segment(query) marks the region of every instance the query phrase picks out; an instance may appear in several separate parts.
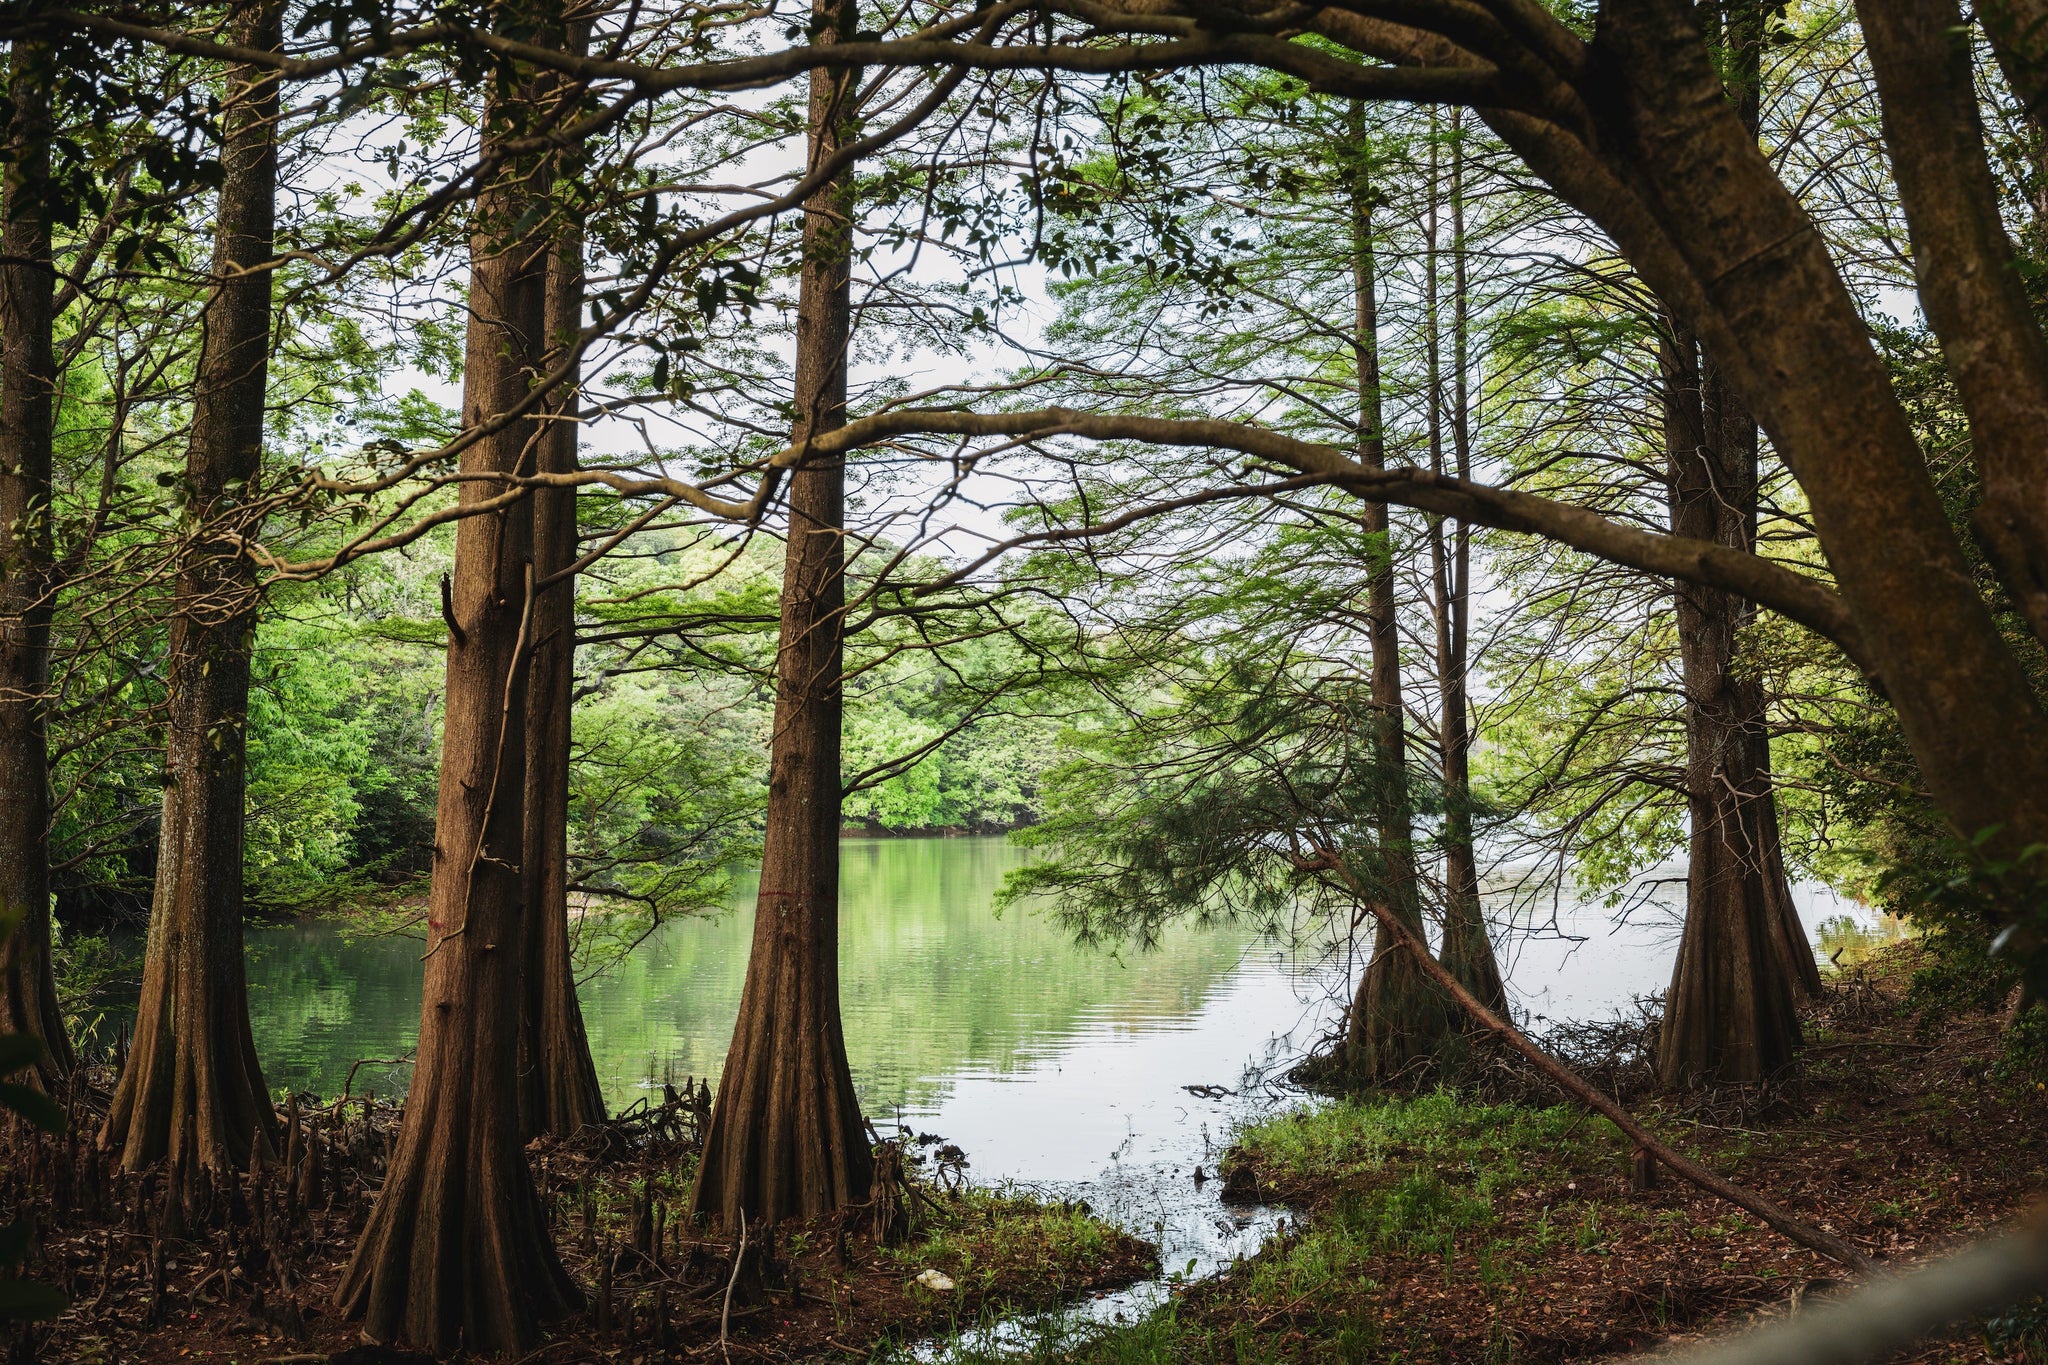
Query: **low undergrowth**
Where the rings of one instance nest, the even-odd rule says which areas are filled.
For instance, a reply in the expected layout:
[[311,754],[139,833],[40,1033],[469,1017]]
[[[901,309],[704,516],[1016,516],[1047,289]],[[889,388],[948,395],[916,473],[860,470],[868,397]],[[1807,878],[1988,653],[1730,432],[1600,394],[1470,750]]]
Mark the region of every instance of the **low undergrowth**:
[[[521,1363],[648,1362],[706,1356],[730,1362],[856,1358],[1008,1313],[1035,1311],[1142,1279],[1157,1270],[1153,1248],[1091,1217],[1084,1207],[1039,1202],[1021,1192],[968,1186],[963,1154],[921,1160],[919,1143],[894,1144],[894,1165],[908,1173],[896,1196],[908,1213],[889,1245],[869,1235],[864,1209],[754,1232],[745,1246],[684,1216],[707,1094],[684,1091],[566,1139],[534,1142],[527,1153],[557,1250],[588,1299],[587,1312],[549,1328],[547,1341]],[[276,1168],[211,1192],[207,1207],[171,1230],[157,1172],[130,1178],[97,1159],[89,1139],[108,1074],[87,1070],[68,1101],[86,1141],[0,1133],[0,1220],[32,1211],[43,1233],[30,1271],[68,1291],[72,1310],[14,1345],[9,1365],[165,1365],[193,1361],[424,1361],[424,1357],[357,1347],[356,1327],[333,1314],[333,1290],[380,1185],[401,1111],[366,1101],[301,1108],[306,1159],[288,1180]]]
[[[1104,1365],[1394,1360],[1483,1362],[1487,1365],[1619,1355],[1725,1330],[1834,1287],[1844,1272],[1665,1173],[1654,1189],[1635,1188],[1627,1145],[1609,1124],[1574,1107],[1491,1103],[1443,1093],[1340,1099],[1243,1130],[1225,1166],[1232,1192],[1289,1204],[1292,1222],[1261,1251],[1141,1322],[1106,1329],[1045,1327],[1020,1358]],[[1675,1145],[1887,1261],[1909,1262],[1952,1246],[2020,1208],[2042,1186],[2048,1097],[2037,1076],[2002,1063],[2012,1044],[1996,1011],[1950,1018],[1937,1038],[1922,1038],[1906,996],[1916,952],[1907,944],[1836,980],[1806,1021],[1809,1047],[1803,1071],[1755,1094],[1642,1100],[1638,1110]],[[2048,1362],[2048,1313],[2036,1302],[1918,1350],[1915,1360]]]

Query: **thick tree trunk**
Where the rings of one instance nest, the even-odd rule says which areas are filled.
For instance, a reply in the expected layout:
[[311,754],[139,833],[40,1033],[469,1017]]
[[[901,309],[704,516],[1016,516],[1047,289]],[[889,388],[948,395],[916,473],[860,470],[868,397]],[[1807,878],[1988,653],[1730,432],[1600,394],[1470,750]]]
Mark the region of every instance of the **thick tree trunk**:
[[[1424,933],[1415,860],[1389,510],[1386,503],[1366,503],[1368,546],[1367,620],[1371,657],[1371,703],[1375,719],[1376,832],[1380,856],[1374,879],[1384,887],[1387,902],[1421,940]],[[1442,994],[1381,924],[1375,927],[1372,956],[1355,991],[1343,1046],[1344,1070],[1354,1079],[1370,1083],[1393,1080],[1435,1059],[1451,1026]],[[1355,317],[1353,343],[1359,390],[1358,448],[1361,461],[1375,468],[1383,468],[1385,455],[1378,340],[1377,282],[1372,215],[1374,189],[1362,170],[1353,185],[1352,214]]]
[[[1660,1067],[1666,1085],[1753,1084],[1790,1062],[1800,1043],[1796,998],[1821,989],[1817,966],[1797,914],[1784,865],[1772,780],[1766,697],[1760,678],[1736,671],[1736,636],[1754,617],[1754,607],[1727,594],[1684,585],[1676,593],[1687,733],[1686,784],[1690,830],[1687,917],[1660,1035]],[[1673,533],[1750,552],[1755,550],[1760,444],[1755,423],[1713,360],[1702,357],[1691,332],[1676,326],[1663,343],[1665,425]],[[1763,12],[1755,0],[1729,0],[1718,36],[1729,99],[1752,138],[1760,127]]]
[[[1700,599],[1734,612],[1724,634],[1717,629],[1710,637],[1727,645],[1728,657],[1701,661],[1704,668],[1721,670],[1726,676],[1724,721],[1744,750],[1735,761],[1742,771],[1721,774],[1727,798],[1721,805],[1737,820],[1739,832],[1720,834],[1722,844],[1740,850],[1752,868],[1778,963],[1795,993],[1817,998],[1823,988],[1818,966],[1797,909],[1785,865],[1772,763],[1767,694],[1760,676],[1735,670],[1733,651],[1736,635],[1756,620],[1755,605],[1721,596]],[[1702,448],[1706,475],[1718,484],[1710,495],[1720,544],[1755,553],[1758,509],[1759,443],[1757,426],[1716,367],[1704,357],[1700,363],[1701,416],[1708,443]]]
[[[1470,773],[1469,634],[1471,585],[1469,524],[1454,521],[1446,548],[1440,520],[1434,524],[1438,579],[1439,728],[1444,791],[1445,909],[1441,962],[1480,1003],[1502,1016],[1508,1011],[1505,987],[1484,921],[1474,846]],[[1452,244],[1452,361],[1449,390],[1450,435],[1456,478],[1471,479],[1471,408],[1469,382],[1470,293],[1465,248],[1462,111],[1453,108],[1450,189]],[[1442,472],[1442,382],[1433,379],[1431,451],[1433,471]],[[1437,372],[1435,231],[1431,224],[1431,371]]]
[[[521,1027],[520,1102],[524,1135],[567,1135],[606,1119],[605,1105],[578,1000],[569,932],[567,831],[575,637],[575,578],[571,576],[538,591],[534,606],[528,696],[523,883],[527,908],[523,939],[525,959]],[[548,347],[557,355],[573,341],[582,323],[584,295],[584,242],[579,222],[565,221],[551,252],[547,272],[544,328]],[[578,555],[577,496],[573,488],[539,490],[533,497],[535,578],[540,582],[567,569]],[[569,472],[577,466],[579,390],[574,381],[566,383],[539,442],[540,463],[544,472]],[[585,35],[572,33],[571,46],[581,52]]]
[[[1762,703],[1757,683],[1733,673],[1735,638],[1745,605],[1723,592],[1683,584],[1675,595],[1687,737],[1685,774],[1690,832],[1687,916],[1660,1036],[1660,1070],[1667,1085],[1758,1083],[1790,1062],[1800,1043],[1795,972],[1783,926],[1790,913],[1767,774],[1758,770],[1755,736]],[[1690,334],[1675,325],[1667,329],[1660,355],[1673,534],[1699,539],[1741,543],[1745,452],[1727,438],[1732,423],[1705,403],[1697,346]]]
[[[2048,480],[2041,476],[2040,434],[2048,418],[2048,348],[2002,221],[1999,190],[1985,152],[1968,27],[1955,0],[1864,0],[1857,10],[1881,95],[1884,133],[1911,233],[1921,300],[1941,338],[1943,356],[1965,403],[1981,492],[1972,520],[1978,539],[2035,635],[2048,643]],[[2026,61],[2011,42],[1997,41],[2008,77],[2025,80]],[[1985,24],[1995,37],[2005,31],[1996,5],[1985,7]],[[2038,148],[2039,124],[2030,115],[2026,138]],[[2038,45],[2044,34],[2022,35],[2021,47]]]
[[[750,1225],[816,1215],[868,1198],[873,1159],[851,1078],[841,1023],[837,956],[844,600],[844,462],[835,456],[805,465],[792,474],[777,667],[777,689],[763,863],[747,977],[692,1198],[693,1210],[734,1226],[743,1212]],[[798,316],[795,439],[845,424],[853,198],[843,175],[807,200]],[[843,145],[851,88],[847,73],[817,71],[810,77],[810,164]],[[837,32],[847,16],[836,6],[818,11],[825,32]]]
[[[377,1202],[337,1293],[337,1303],[373,1342],[399,1341],[443,1355],[461,1348],[479,1354],[529,1349],[543,1324],[575,1310],[582,1298],[557,1257],[522,1148],[517,1078],[524,920],[522,877],[527,728],[525,663],[533,638],[534,502],[529,498],[459,521],[449,611],[443,747],[417,1061],[399,1141]],[[464,425],[473,428],[524,400],[546,354],[545,297],[551,228],[526,216],[549,192],[546,168],[515,161],[479,195],[473,231],[463,401]],[[532,471],[543,423],[530,419],[512,423],[464,449],[459,467],[467,475]],[[485,116],[485,146],[518,136],[542,98],[528,89],[493,98]],[[474,478],[461,484],[461,500],[472,505],[503,493],[503,485]]]
[[[196,1208],[202,1186],[247,1166],[255,1145],[274,1157],[279,1127],[256,1055],[248,1015],[242,939],[246,722],[258,589],[240,538],[257,530],[237,507],[254,488],[261,462],[271,315],[271,273],[259,269],[273,257],[278,81],[253,67],[231,71],[223,112],[223,180],[217,202],[213,279],[206,307],[187,461],[186,543],[175,591],[166,671],[170,715],[157,876],[134,1037],[99,1143],[131,1171],[167,1159],[183,1205]],[[268,50],[280,46],[282,6],[273,0],[244,0],[231,19],[239,43]]]
[[55,286],[47,196],[50,126],[48,49],[17,40],[11,54],[0,234],[0,915],[19,916],[19,924],[0,949],[0,1031],[38,1036],[45,1045],[45,1060],[24,1079],[48,1087],[70,1071],[74,1059],[58,1003],[52,966],[48,834],[51,814],[45,706],[49,680],[50,625],[55,585],[51,521],[52,439],[56,378],[52,336]]

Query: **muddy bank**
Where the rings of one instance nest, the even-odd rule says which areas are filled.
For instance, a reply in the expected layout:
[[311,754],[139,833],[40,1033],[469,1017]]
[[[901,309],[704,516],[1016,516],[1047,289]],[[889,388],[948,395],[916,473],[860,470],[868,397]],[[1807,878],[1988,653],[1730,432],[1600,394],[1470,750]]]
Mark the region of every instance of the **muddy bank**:
[[[910,1139],[902,1152],[910,1173],[895,1199],[908,1216],[881,1238],[863,1210],[754,1235],[735,1274],[735,1242],[682,1218],[702,1111],[698,1097],[674,1092],[570,1141],[537,1141],[528,1151],[557,1244],[590,1303],[583,1315],[557,1325],[528,1362],[646,1360],[704,1355],[766,1361],[866,1356],[877,1348],[959,1328],[993,1314],[1031,1311],[1140,1280],[1157,1272],[1152,1248],[1075,1208],[968,1185],[953,1155]],[[35,1330],[32,1345],[9,1364],[98,1365],[107,1362],[320,1360],[358,1346],[357,1330],[331,1312],[332,1292],[375,1196],[396,1133],[398,1110],[370,1099],[300,1107],[295,1161],[210,1190],[191,1208],[166,1202],[159,1172],[130,1176],[104,1164],[88,1141],[110,1072],[99,1068],[67,1099],[74,1129],[63,1139],[13,1133],[0,1183],[0,1211],[34,1211],[41,1231],[29,1274],[64,1287],[73,1303],[65,1317]]]

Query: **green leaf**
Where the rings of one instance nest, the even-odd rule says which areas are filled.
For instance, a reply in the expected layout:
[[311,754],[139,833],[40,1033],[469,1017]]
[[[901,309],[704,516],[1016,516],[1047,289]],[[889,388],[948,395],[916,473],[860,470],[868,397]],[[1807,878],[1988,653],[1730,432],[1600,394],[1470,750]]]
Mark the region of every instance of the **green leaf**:
[[17,1280],[0,1280],[0,1321],[44,1321],[60,1317],[69,1307],[69,1301],[66,1295],[53,1286],[34,1281]]
[[0,1109],[11,1109],[31,1123],[53,1133],[62,1133],[66,1126],[64,1114],[57,1104],[46,1094],[29,1086],[10,1083],[0,1083]]

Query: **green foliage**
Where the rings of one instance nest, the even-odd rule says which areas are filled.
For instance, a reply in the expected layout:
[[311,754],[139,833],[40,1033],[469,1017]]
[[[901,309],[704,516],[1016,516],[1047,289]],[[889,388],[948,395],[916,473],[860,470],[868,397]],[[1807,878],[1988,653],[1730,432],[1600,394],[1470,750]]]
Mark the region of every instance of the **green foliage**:
[[1387,761],[1384,720],[1374,705],[1357,625],[1350,613],[1370,562],[1353,527],[1333,522],[1283,529],[1236,562],[1202,565],[1172,580],[1157,607],[1077,660],[1117,709],[1065,733],[1068,760],[1046,776],[1046,818],[1017,837],[1045,857],[1012,877],[1005,900],[1047,897],[1064,923],[1085,941],[1151,941],[1169,921],[1225,919],[1292,941],[1350,933],[1359,899],[1383,895],[1405,905],[1413,895],[1414,838],[1397,832],[1442,806],[1426,769]]
[[1055,1298],[1072,1293],[1099,1275],[1112,1258],[1129,1259],[1138,1251],[1130,1238],[1089,1213],[1084,1205],[1047,1203],[1019,1192],[969,1187],[940,1203],[937,1215],[927,1215],[917,1240],[882,1252],[909,1276],[929,1267],[947,1273],[962,1293],[997,1292],[1003,1284],[1027,1285],[1035,1298]]

